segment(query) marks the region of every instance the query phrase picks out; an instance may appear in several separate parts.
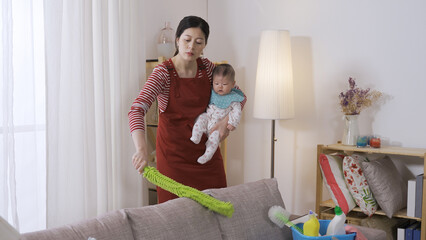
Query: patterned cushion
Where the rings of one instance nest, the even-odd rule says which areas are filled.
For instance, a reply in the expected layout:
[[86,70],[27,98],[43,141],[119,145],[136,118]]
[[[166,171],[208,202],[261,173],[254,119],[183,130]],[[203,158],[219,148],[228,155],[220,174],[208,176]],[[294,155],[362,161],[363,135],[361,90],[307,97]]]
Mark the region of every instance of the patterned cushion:
[[364,156],[353,154],[355,155],[344,157],[343,162],[343,171],[346,184],[357,204],[366,215],[371,216],[377,211],[378,205],[372,193],[365,177],[363,171],[361,167],[361,162],[367,162],[368,160]]
[[356,205],[351,193],[348,189],[346,185],[346,181],[344,180],[342,168],[343,155],[331,155],[321,154],[319,161],[321,170],[325,185],[329,192],[335,204],[339,206],[345,214],[352,210]]

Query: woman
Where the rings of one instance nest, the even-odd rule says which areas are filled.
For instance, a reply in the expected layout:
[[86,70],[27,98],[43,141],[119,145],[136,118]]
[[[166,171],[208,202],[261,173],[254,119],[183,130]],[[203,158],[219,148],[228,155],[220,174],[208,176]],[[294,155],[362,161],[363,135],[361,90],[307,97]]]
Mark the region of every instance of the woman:
[[[205,111],[208,105],[211,92],[212,72],[215,65],[206,58],[199,58],[206,46],[209,34],[209,26],[204,19],[194,16],[187,16],[181,20],[177,29],[175,41],[176,51],[174,57],[157,66],[148,79],[138,97],[134,102],[129,113],[129,122],[133,141],[137,150],[133,157],[133,165],[141,173],[147,162],[148,158],[144,127],[144,116],[153,102],[157,97],[160,112],[157,133],[156,149],[157,159],[157,169],[165,175],[183,184],[202,190],[209,188],[217,188],[226,187],[226,178],[221,154],[218,150],[209,162],[203,165],[197,163],[197,158],[204,153],[207,137],[203,137],[200,144],[195,144],[190,141],[191,133],[196,117]],[[227,127],[227,116],[212,129],[220,132],[221,141],[229,135]],[[175,195],[157,187],[158,202],[160,203],[175,198]]]

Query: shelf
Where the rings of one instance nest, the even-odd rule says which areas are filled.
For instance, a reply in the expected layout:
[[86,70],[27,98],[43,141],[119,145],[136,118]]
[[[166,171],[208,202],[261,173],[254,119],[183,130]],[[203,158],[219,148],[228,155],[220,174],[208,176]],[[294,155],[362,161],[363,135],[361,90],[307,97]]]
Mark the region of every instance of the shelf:
[[[382,155],[390,155],[406,157],[418,157],[422,159],[424,172],[426,172],[426,148],[408,148],[392,146],[383,146],[380,148],[370,148],[372,147],[358,148],[355,146],[349,146],[338,143],[338,144],[323,145],[319,144],[317,148],[316,195],[316,199],[315,208],[320,217],[322,213],[328,218],[332,217],[335,205],[332,199],[323,202],[323,182],[321,170],[319,164],[320,154],[329,154],[338,152],[350,155],[354,153],[379,154]],[[407,210],[403,209],[399,211],[392,216],[393,218],[408,219],[422,222],[426,222],[426,178],[423,178],[423,189],[422,212],[422,218],[410,217],[406,214]],[[359,207],[355,207],[348,215],[354,215],[353,222],[355,224],[361,220],[364,216],[367,217],[361,210]],[[426,240],[426,224],[422,224],[421,229],[421,240]],[[382,210],[378,210],[373,214],[376,215],[387,216]]]
[[349,152],[361,152],[371,154],[384,154],[399,155],[410,156],[421,157],[425,157],[426,153],[426,149],[418,148],[408,148],[389,146],[384,146],[380,148],[370,148],[372,147],[359,148],[352,146],[348,146],[340,144],[332,144],[328,145],[324,145],[323,149],[326,150],[333,150]]
[[[407,210],[406,211],[406,208],[399,210],[398,212],[393,215],[393,217],[399,218],[412,219],[417,221],[421,221],[422,219],[420,218],[410,217],[406,215]],[[324,207],[333,208],[336,206],[333,201],[334,200],[330,199],[326,201],[320,203],[320,207]],[[386,216],[386,213],[380,209],[375,212],[375,215],[379,215]],[[362,210],[358,207],[353,208],[351,211],[357,212],[361,212],[362,214]],[[367,215],[364,216],[367,217]]]

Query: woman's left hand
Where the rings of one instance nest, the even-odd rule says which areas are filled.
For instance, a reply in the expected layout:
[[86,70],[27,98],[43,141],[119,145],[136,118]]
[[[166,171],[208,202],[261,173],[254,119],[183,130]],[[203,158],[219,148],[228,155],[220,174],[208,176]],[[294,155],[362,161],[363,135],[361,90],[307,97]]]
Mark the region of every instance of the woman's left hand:
[[215,131],[217,130],[219,131],[220,141],[222,141],[228,137],[230,130],[226,127],[228,127],[228,123],[229,117],[228,115],[214,125],[214,127],[210,130],[210,134]]

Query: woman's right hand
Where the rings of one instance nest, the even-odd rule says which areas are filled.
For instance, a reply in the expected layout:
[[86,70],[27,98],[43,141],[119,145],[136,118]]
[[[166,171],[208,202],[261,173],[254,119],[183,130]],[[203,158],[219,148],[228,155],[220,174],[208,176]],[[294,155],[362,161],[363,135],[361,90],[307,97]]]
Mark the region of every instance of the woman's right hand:
[[228,137],[230,130],[231,129],[228,129],[229,114],[222,119],[217,122],[209,131],[210,131],[209,134],[212,134],[215,130],[219,131],[220,141],[221,142]]
[[142,151],[136,151],[133,155],[132,159],[133,165],[137,171],[141,174],[143,173],[143,170],[145,166],[147,166],[148,161],[148,157],[147,154]]
[[132,133],[132,137],[136,150],[136,151],[132,157],[132,161],[133,165],[138,172],[142,175],[144,167],[147,166],[148,160],[147,147],[145,139],[145,132],[141,130],[136,130]]

